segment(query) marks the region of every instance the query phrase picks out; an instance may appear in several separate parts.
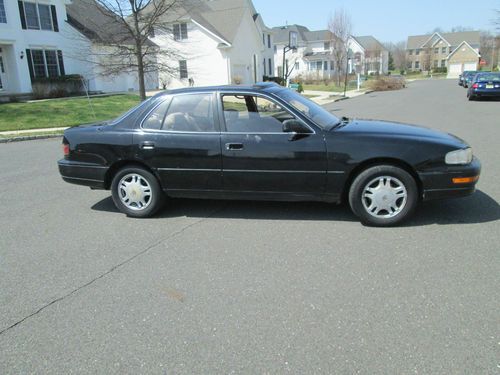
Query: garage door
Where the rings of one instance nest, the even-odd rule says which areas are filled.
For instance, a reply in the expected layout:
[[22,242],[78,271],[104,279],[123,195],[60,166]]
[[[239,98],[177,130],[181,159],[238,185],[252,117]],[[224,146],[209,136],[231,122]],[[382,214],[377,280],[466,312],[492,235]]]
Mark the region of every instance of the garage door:
[[450,64],[449,66],[447,78],[458,78],[458,77],[462,72],[462,64]]
[[465,63],[464,66],[464,71],[473,71],[477,70],[477,65],[474,61],[473,63]]

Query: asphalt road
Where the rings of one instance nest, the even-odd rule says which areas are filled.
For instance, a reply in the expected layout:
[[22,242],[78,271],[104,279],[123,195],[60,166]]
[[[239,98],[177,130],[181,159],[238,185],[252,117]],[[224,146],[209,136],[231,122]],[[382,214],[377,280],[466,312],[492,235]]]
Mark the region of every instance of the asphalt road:
[[404,91],[371,94],[333,104],[328,108],[341,115],[412,122],[452,132],[469,141],[484,164],[477,194],[460,200],[426,203],[405,226],[391,229],[368,228],[360,225],[346,207],[315,203],[224,202],[184,200],[175,202],[156,218],[144,220],[128,219],[114,209],[109,193],[66,184],[59,177],[55,162],[61,156],[60,139],[0,144],[1,211],[0,220],[0,373],[112,373],[217,374],[226,373],[279,374],[283,373],[378,374],[498,374],[500,370],[500,244],[500,178],[499,174],[500,102],[466,102],[465,91],[453,81],[414,82]]

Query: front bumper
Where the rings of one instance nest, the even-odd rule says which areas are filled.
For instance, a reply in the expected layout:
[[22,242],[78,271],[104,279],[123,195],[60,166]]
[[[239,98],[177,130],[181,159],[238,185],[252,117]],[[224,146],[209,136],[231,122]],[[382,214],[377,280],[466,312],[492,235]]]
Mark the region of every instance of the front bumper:
[[472,182],[460,184],[453,183],[453,179],[456,178],[479,177],[481,170],[481,165],[480,160],[474,157],[473,161],[470,164],[461,166],[448,166],[444,168],[445,170],[425,172],[418,173],[421,181],[422,181],[422,189],[423,187],[422,197],[424,201],[436,199],[456,198],[471,195],[475,190],[478,179]]
[[77,162],[64,159],[58,160],[59,171],[63,180],[69,183],[86,186],[96,189],[105,189],[105,178],[109,167],[107,167],[90,163]]

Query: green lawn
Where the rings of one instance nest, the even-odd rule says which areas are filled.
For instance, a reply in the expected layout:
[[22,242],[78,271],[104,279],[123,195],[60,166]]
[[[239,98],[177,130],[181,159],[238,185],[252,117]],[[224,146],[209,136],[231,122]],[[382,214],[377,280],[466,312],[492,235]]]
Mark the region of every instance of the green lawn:
[[19,130],[60,127],[69,127],[81,124],[111,119],[116,117],[126,111],[140,102],[139,96],[135,95],[115,95],[111,96],[91,98],[92,107],[95,113],[95,118],[87,98],[58,99],[28,103],[16,103],[0,104],[0,131]]

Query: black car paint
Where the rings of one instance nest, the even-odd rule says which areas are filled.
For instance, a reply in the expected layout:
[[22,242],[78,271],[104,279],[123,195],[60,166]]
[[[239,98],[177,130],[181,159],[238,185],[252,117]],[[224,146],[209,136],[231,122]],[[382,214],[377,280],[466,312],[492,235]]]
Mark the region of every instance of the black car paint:
[[[476,159],[469,165],[450,166],[445,164],[444,157],[447,152],[468,147],[466,143],[457,137],[418,126],[379,121],[349,120],[328,128],[322,128],[279,98],[279,91],[283,89],[273,85],[247,87],[225,87],[175,90],[156,96],[126,116],[115,122],[66,129],[63,142],[70,145],[70,154],[59,162],[59,170],[65,181],[98,189],[109,189],[112,176],[122,166],[132,163],[143,165],[154,173],[169,197],[182,197],[236,199],[314,200],[340,202],[355,175],[367,166],[379,163],[395,164],[409,171],[417,180],[422,198],[429,199],[469,195],[475,190],[475,182],[458,187],[451,182],[452,178],[477,176],[480,172],[480,162]],[[212,92],[216,101],[222,93],[247,93],[266,96],[281,104],[309,127],[313,132],[298,135],[271,133],[250,134],[226,133],[220,104],[213,109],[219,131],[208,133],[176,133],[161,131],[143,130],[140,125],[146,114],[167,96],[181,94],[188,92]],[[226,148],[226,144],[243,144],[243,149],[231,150]]]

